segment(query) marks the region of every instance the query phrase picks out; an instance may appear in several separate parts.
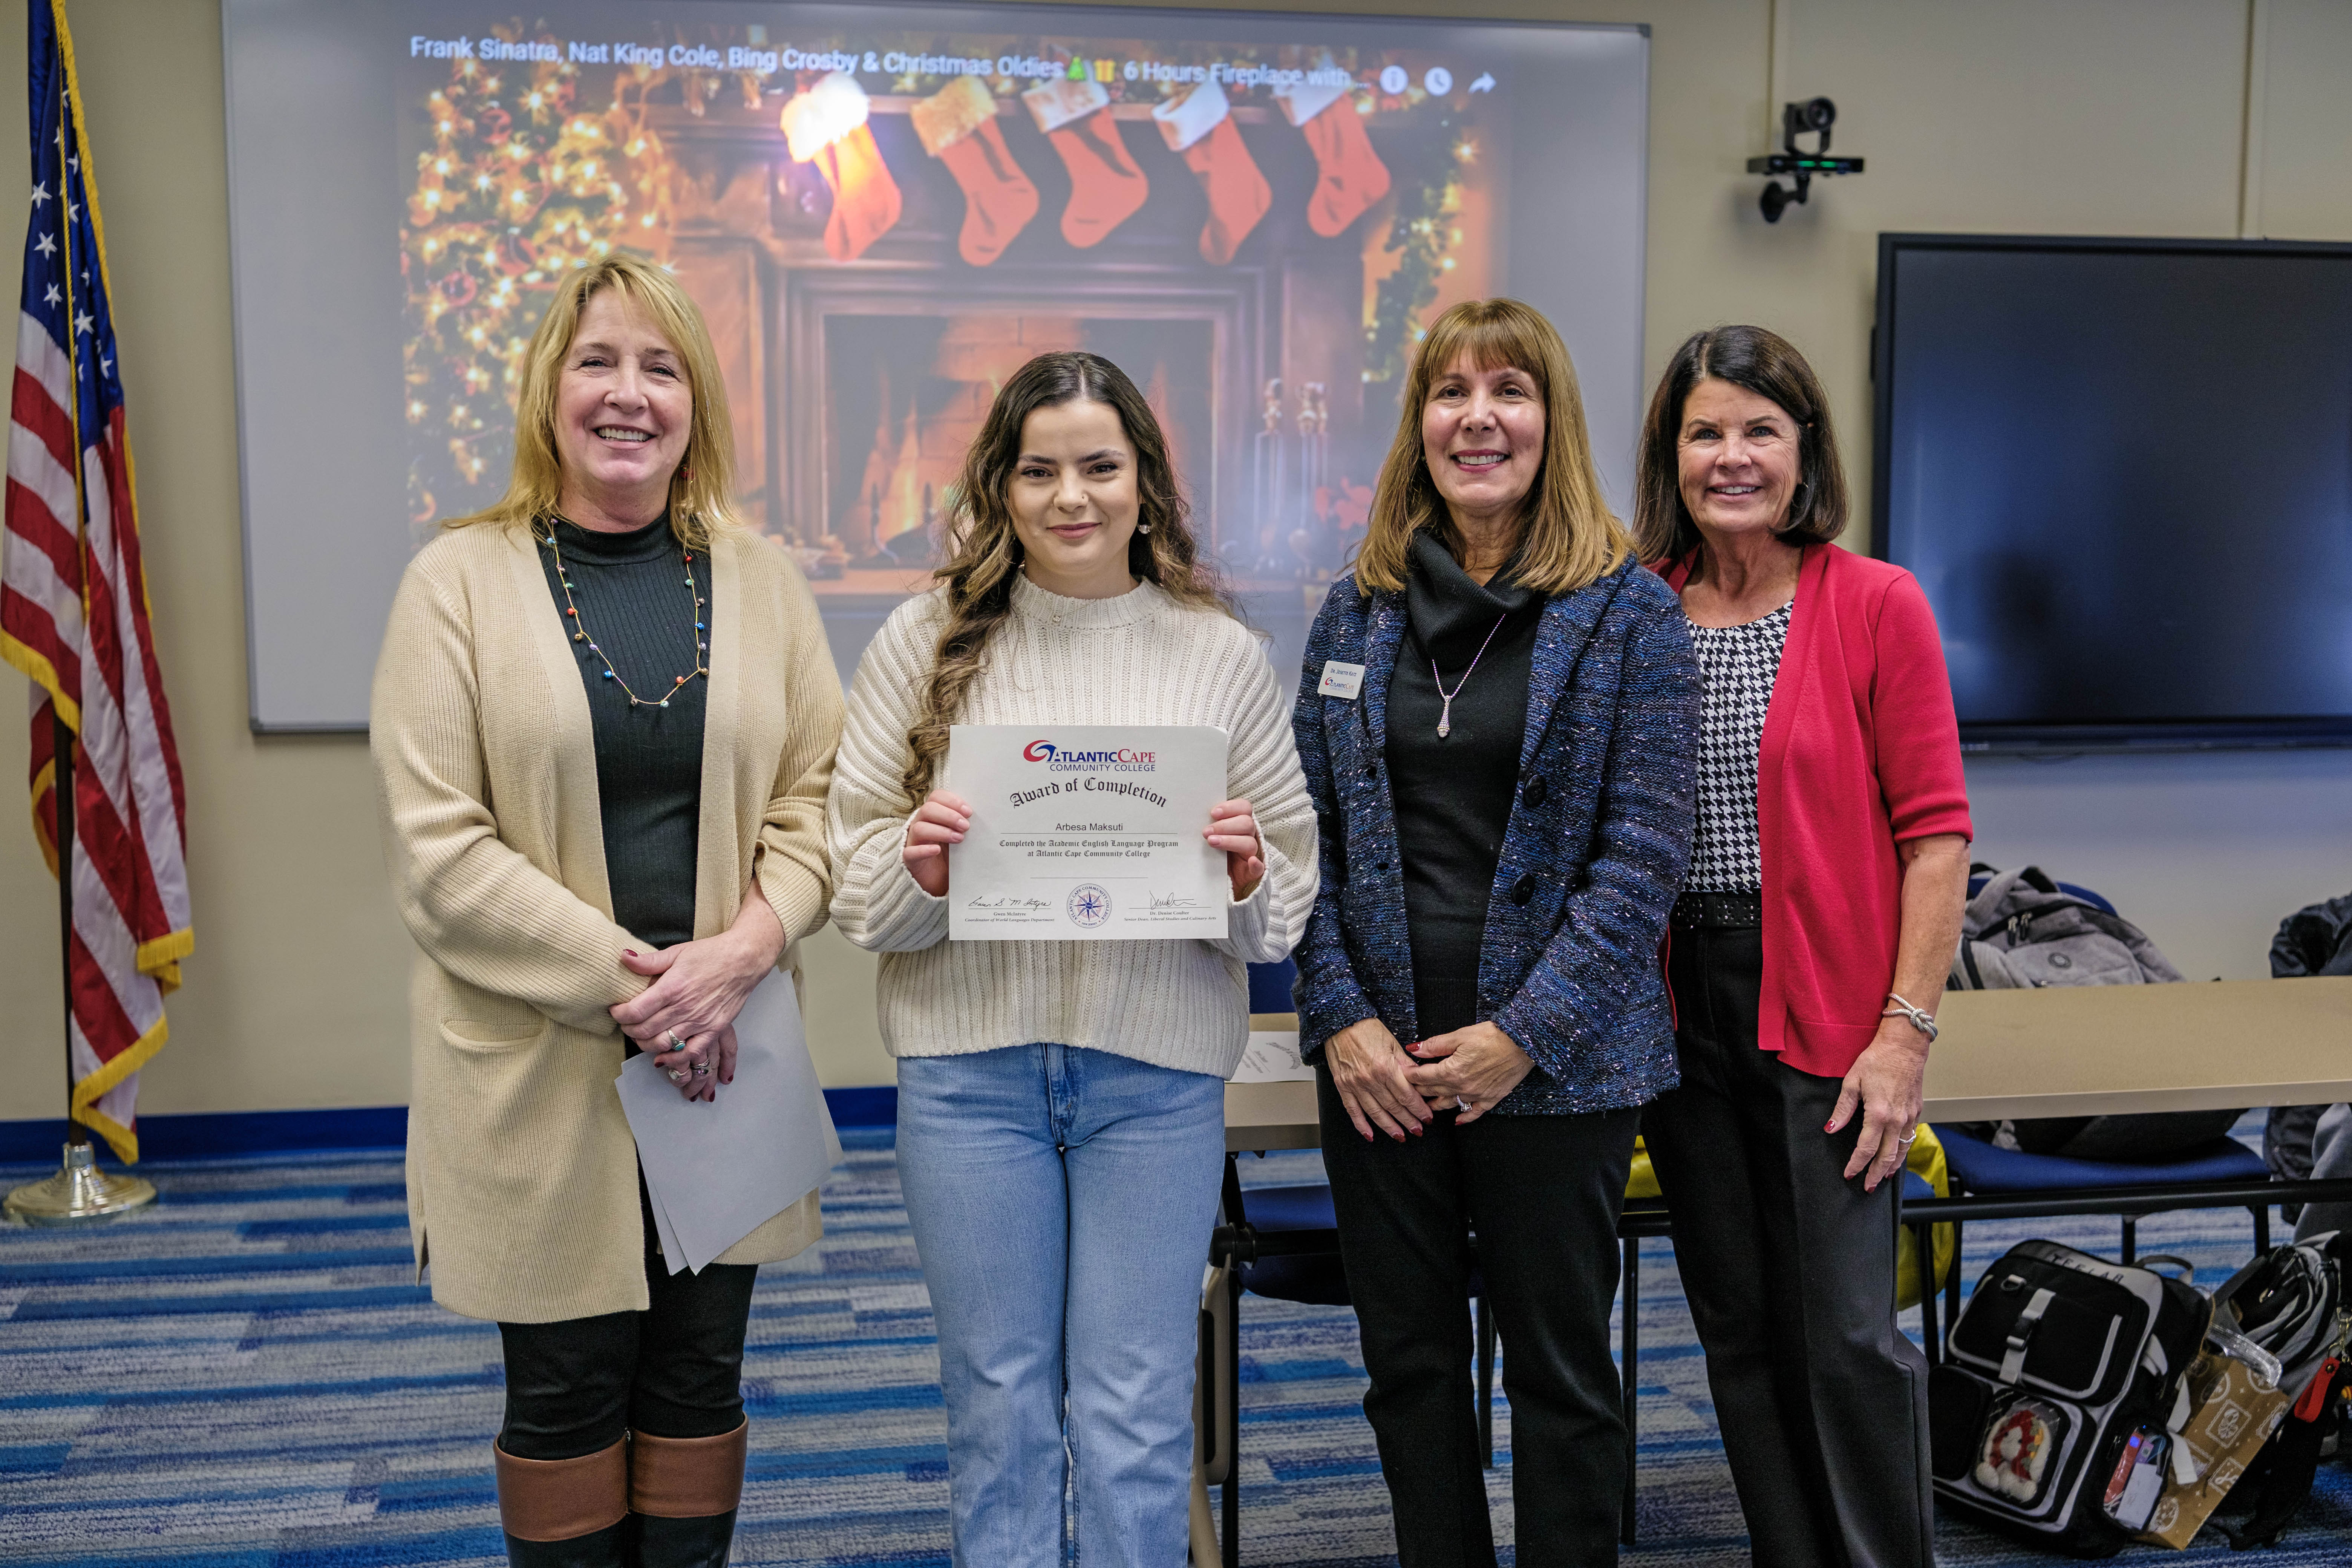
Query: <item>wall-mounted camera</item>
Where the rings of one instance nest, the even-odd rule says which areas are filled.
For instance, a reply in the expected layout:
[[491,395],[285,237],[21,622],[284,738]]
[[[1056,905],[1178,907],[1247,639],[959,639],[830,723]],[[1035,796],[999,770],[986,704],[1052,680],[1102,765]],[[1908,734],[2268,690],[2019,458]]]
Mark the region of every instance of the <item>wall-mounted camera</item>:
[[[1828,152],[1837,109],[1826,96],[1784,105],[1782,116],[1782,151],[1748,161],[1748,173],[1771,176],[1761,194],[1759,205],[1766,221],[1776,224],[1790,203],[1806,203],[1811,180],[1815,175],[1858,174],[1864,172],[1864,161],[1858,157],[1832,157]],[[1799,150],[1800,135],[1817,135],[1817,145],[1811,153]],[[1777,176],[1792,176],[1793,189],[1780,184]]]

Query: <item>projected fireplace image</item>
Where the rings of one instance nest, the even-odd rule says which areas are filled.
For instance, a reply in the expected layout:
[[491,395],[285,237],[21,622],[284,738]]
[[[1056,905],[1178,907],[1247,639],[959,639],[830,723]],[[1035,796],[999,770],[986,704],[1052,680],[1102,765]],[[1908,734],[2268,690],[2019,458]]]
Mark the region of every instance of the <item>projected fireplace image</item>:
[[922,272],[864,280],[829,269],[784,275],[768,421],[780,480],[767,530],[795,554],[824,607],[836,658],[845,663],[899,601],[928,587],[952,524],[962,460],[1000,387],[1029,359],[1042,353],[1079,348],[1107,356],[1135,380],[1160,423],[1200,539],[1245,593],[1327,579],[1344,548],[1329,497],[1320,536],[1303,530],[1313,499],[1292,484],[1287,507],[1275,506],[1274,464],[1297,476],[1260,431],[1255,398],[1279,398],[1279,379],[1264,377],[1258,279],[1232,278],[1208,289],[1173,283],[1156,290],[1080,274],[1033,294],[1004,288],[966,310],[929,313],[952,289],[933,281],[911,308],[904,294]]
[[[1132,376],[1164,424],[1201,539],[1244,591],[1273,592],[1329,580],[1361,530],[1410,335],[1436,309],[1489,289],[1499,218],[1493,138],[1445,112],[1393,112],[1361,145],[1383,194],[1339,224],[1304,205],[1263,211],[1231,253],[1210,246],[1217,199],[1159,133],[1149,104],[1111,103],[1100,110],[1152,194],[1110,232],[1075,246],[1068,223],[1034,218],[982,268],[970,260],[971,193],[922,152],[918,95],[873,95],[865,126],[890,180],[897,216],[868,248],[845,262],[835,256],[839,216],[865,195],[846,172],[796,161],[761,109],[710,104],[700,116],[656,104],[647,121],[677,156],[671,262],[713,319],[765,318],[769,374],[752,390],[772,470],[761,490],[762,522],[800,558],[830,616],[864,616],[925,585],[962,455],[998,388],[1034,354],[1079,347],[1110,357]],[[1269,192],[1318,190],[1318,156],[1275,105],[1226,102],[1224,124],[1246,127],[1251,141],[1234,143]],[[1006,158],[1032,173],[1041,216],[1076,208],[1087,193],[1014,95],[992,116]],[[1391,164],[1414,186],[1394,195]]]
[[[1648,39],[1640,28],[1022,5],[572,0],[485,18],[450,0],[225,0],[232,71],[232,228],[255,725],[335,729],[363,724],[376,626],[413,552],[504,495],[516,461],[514,411],[535,329],[577,269],[623,253],[667,268],[702,311],[730,412],[735,511],[802,569],[846,678],[884,616],[934,581],[963,456],[996,393],[1037,352],[1096,351],[1130,374],[1165,427],[1195,530],[1282,670],[1296,663],[1307,619],[1361,541],[1412,362],[1428,323],[1454,303],[1508,292],[1548,314],[1573,353],[1605,486],[1622,508],[1641,392]],[[348,568],[362,597],[330,615],[299,584]],[[353,500],[323,521],[315,498],[341,486]]]
[[1229,46],[961,38],[873,72],[765,63],[760,27],[722,30],[753,67],[416,59],[403,88],[410,521],[417,536],[495,498],[511,460],[511,397],[524,337],[566,269],[620,248],[667,265],[702,310],[719,351],[737,443],[737,495],[746,520],[793,554],[821,602],[835,656],[846,674],[882,618],[930,581],[957,512],[956,478],[994,395],[1024,362],[1045,351],[1085,348],[1130,374],[1164,426],[1197,535],[1282,651],[1360,539],[1413,343],[1436,311],[1502,287],[1514,132],[1495,81],[1448,53],[1260,47],[1243,67]]
[[[502,479],[507,430],[489,392],[506,384],[520,332],[564,266],[623,246],[667,264],[702,308],[719,346],[739,439],[739,488],[754,523],[793,551],[831,610],[872,595],[903,597],[933,563],[959,459],[995,392],[1024,360],[1048,349],[1087,347],[1127,369],[1165,422],[1201,533],[1231,574],[1251,585],[1324,580],[1342,561],[1369,495],[1412,336],[1445,303],[1489,291],[1496,272],[1507,134],[1475,100],[1332,87],[1293,97],[1240,86],[1178,89],[1066,79],[1041,89],[956,77],[934,91],[870,92],[842,76],[518,66],[498,74],[466,60],[421,73],[409,127],[420,175],[404,245],[411,279],[412,517],[417,526],[486,500]],[[936,116],[952,111],[959,141],[940,145]],[[984,142],[980,163],[948,155]]]
[[[821,495],[793,510],[800,517],[824,519],[824,533],[795,544],[818,550],[809,572],[821,593],[836,582],[852,591],[895,592],[908,567],[927,570],[934,563],[966,448],[979,431],[995,393],[1025,361],[1041,353],[1078,348],[1106,355],[1134,377],[1165,428],[1179,473],[1202,492],[1213,492],[1219,464],[1215,395],[1220,322],[1213,319],[1115,319],[1026,310],[927,317],[832,315],[824,320]],[[887,583],[868,579],[877,571],[889,574]],[[1203,532],[1213,524],[1202,506]]]

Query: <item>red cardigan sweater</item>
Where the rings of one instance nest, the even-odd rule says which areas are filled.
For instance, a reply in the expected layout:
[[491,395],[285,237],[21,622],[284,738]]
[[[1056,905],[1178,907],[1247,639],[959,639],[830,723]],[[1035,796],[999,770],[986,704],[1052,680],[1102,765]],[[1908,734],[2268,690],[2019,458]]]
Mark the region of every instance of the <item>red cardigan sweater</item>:
[[[1937,835],[1973,837],[1950,688],[1934,616],[1916,581],[1904,569],[1827,544],[1805,546],[1787,639],[1760,741],[1758,796],[1763,879],[1763,960],[1758,1044],[1801,1071],[1838,1079],[1845,1074],[1876,1032],[1895,970],[1900,923],[1900,842]],[[1686,557],[1657,568],[1678,593],[1696,560]]]

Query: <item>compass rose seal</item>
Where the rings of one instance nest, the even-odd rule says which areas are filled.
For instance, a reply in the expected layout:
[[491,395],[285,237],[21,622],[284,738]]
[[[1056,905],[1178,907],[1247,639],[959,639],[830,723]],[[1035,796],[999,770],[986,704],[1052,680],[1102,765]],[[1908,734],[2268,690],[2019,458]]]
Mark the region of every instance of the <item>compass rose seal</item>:
[[1111,896],[1103,889],[1094,884],[1082,884],[1070,890],[1066,902],[1066,910],[1072,922],[1082,929],[1091,930],[1104,925],[1112,912]]

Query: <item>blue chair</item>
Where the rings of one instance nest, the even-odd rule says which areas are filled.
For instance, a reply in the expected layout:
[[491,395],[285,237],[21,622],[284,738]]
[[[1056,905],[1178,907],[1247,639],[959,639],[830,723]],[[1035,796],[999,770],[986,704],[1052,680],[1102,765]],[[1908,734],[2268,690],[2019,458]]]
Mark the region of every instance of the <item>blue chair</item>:
[[1248,975],[1249,1009],[1252,1014],[1286,1014],[1294,1012],[1293,984],[1297,976],[1296,964],[1286,959],[1276,963],[1252,963],[1247,966]]
[[[2120,1262],[2135,1261],[2137,1218],[2173,1209],[2244,1204],[2249,1185],[2267,1184],[2272,1177],[2262,1156],[2231,1137],[2220,1137],[2161,1160],[2141,1163],[2081,1160],[2002,1149],[1951,1125],[1937,1125],[1955,1196],[1973,1200],[2013,1200],[2009,1211],[2018,1217],[2116,1212],[2121,1222]],[[1955,1247],[1946,1285],[1946,1325],[1958,1318],[1962,1283],[1962,1220],[1951,1217]],[[2257,1254],[2270,1248],[2268,1199],[2245,1205],[2252,1217]],[[1923,1213],[1919,1230],[1937,1216]],[[1937,1337],[1933,1321],[1926,1325],[1930,1341]]]
[[[2161,1160],[2144,1163],[2084,1160],[2004,1149],[1974,1137],[1954,1126],[1937,1126],[1955,1189],[1970,1195],[2058,1194],[2074,1190],[2191,1186],[2200,1184],[2268,1181],[2270,1173],[2261,1155],[2231,1137],[2219,1137]],[[2136,1222],[2141,1214],[2159,1211],[2144,1209],[2122,1215],[2121,1262],[2133,1262],[2136,1250]],[[2267,1250],[2267,1207],[2253,1208],[2258,1250]]]

